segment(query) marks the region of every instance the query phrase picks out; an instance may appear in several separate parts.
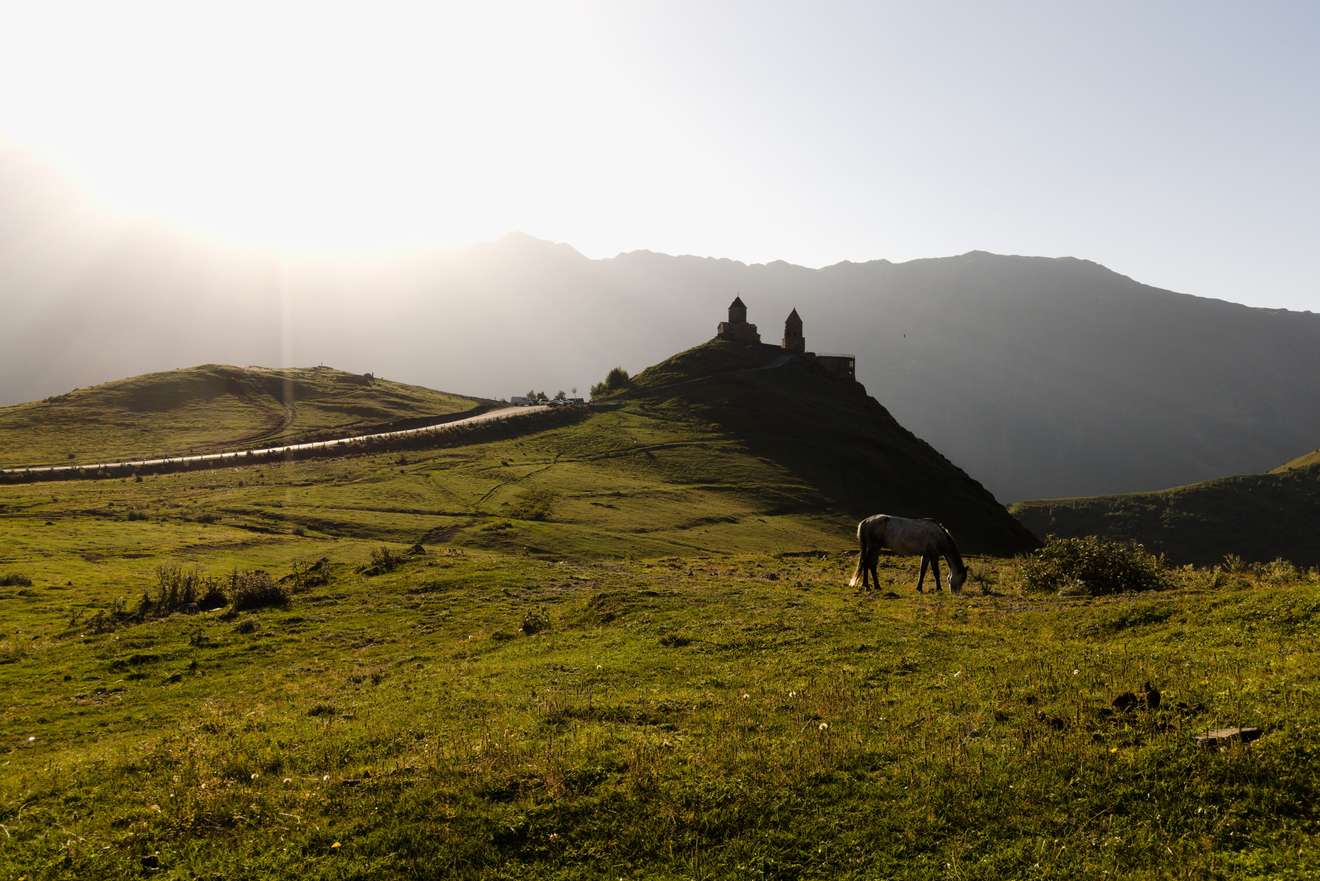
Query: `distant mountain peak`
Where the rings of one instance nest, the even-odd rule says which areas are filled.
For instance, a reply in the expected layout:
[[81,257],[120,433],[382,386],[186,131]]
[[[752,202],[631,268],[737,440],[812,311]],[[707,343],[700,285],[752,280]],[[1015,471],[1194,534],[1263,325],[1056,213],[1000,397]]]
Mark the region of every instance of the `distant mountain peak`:
[[515,231],[506,234],[495,241],[475,246],[475,251],[492,253],[502,257],[511,255],[541,257],[566,258],[583,261],[589,259],[569,244],[539,238],[520,231]]

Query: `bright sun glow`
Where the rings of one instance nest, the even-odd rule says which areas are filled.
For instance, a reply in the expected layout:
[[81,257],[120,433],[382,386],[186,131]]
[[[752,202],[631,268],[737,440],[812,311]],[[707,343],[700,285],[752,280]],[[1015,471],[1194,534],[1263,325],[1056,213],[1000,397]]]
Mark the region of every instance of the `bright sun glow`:
[[[594,39],[584,10],[487,4],[364,5],[349,11],[323,4],[234,6],[164,3],[34,7],[22,13],[24,41],[0,37],[4,136],[58,168],[108,210],[239,243],[313,249],[367,248],[488,238],[535,219],[518,216],[520,204],[555,204],[573,212],[571,178],[589,173],[597,180],[623,174],[629,139],[641,135],[619,112],[631,104],[626,77],[595,76],[608,41]],[[648,132],[651,150],[663,132]]]

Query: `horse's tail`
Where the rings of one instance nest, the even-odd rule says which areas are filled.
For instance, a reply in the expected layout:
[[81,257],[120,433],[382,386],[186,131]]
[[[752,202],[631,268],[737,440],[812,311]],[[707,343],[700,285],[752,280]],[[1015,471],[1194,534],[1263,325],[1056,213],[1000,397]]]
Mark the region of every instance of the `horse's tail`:
[[857,534],[859,548],[857,562],[848,586],[856,588],[858,586],[862,578],[868,552],[870,548],[867,534],[865,529],[866,521],[862,521],[858,523]]

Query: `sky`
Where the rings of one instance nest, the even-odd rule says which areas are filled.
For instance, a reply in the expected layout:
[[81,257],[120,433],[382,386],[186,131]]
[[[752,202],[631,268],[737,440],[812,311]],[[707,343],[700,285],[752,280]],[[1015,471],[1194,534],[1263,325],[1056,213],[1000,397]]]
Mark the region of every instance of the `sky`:
[[1148,284],[1255,305],[1320,310],[1320,3],[936,3],[623,2],[577,3],[6,3],[0,0],[0,153],[39,165],[98,217],[143,220],[221,242],[315,254],[463,246],[517,231],[570,244],[593,258],[639,249],[819,266],[846,260],[903,260],[973,251],[1090,258]]

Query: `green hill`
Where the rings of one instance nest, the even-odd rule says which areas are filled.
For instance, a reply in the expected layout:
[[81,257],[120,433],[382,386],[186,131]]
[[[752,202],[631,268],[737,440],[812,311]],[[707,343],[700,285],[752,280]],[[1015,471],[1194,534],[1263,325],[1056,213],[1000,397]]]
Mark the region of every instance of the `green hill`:
[[1155,492],[1067,499],[1047,499],[1016,503],[1009,510],[1038,535],[1080,536],[1089,534],[1140,541],[1153,551],[1162,552],[1173,562],[1207,564],[1221,561],[1229,553],[1257,563],[1282,558],[1303,566],[1320,564],[1320,469],[1302,457],[1268,474],[1234,476]]
[[[934,516],[946,525],[968,553],[1012,554],[1035,546],[1035,540],[981,486],[900,425],[856,383],[840,380],[777,348],[712,341],[666,360],[637,376],[633,386],[575,424],[507,442],[462,447],[447,455],[442,473],[419,482],[416,469],[374,471],[370,481],[322,481],[291,498],[250,487],[210,495],[190,516],[202,516],[204,507],[242,510],[248,517],[288,519],[322,531],[406,541],[442,532],[449,543],[496,549],[593,556],[852,546],[852,529],[860,517],[877,512]],[[181,382],[130,380],[87,392],[105,411],[161,415],[141,422],[169,433],[169,443],[180,443],[179,413],[196,412],[198,428],[220,446],[215,415],[234,410],[225,437],[241,437],[240,418],[268,413],[228,390],[234,378],[203,369],[181,372],[206,392],[179,404]],[[330,423],[330,417],[404,387],[378,381],[362,387],[349,374],[310,370],[318,384],[297,393],[296,413]],[[64,443],[101,457],[100,439],[129,422],[72,423],[61,437]],[[143,393],[170,389],[172,408],[150,410]],[[108,438],[127,452],[146,446],[121,433]],[[244,380],[266,377],[246,370]]]
[[85,463],[215,451],[308,439],[333,433],[355,433],[418,417],[450,415],[477,406],[477,400],[324,367],[279,369],[205,365],[186,369],[144,375],[73,391],[38,402],[0,407],[0,466]]
[[806,510],[823,506],[852,520],[878,512],[933,517],[945,524],[964,547],[975,552],[1012,554],[1036,547],[1036,539],[1001,506],[985,488],[896,421],[860,384],[830,375],[809,359],[787,354],[779,347],[714,340],[675,356],[641,373],[622,399],[634,406],[684,413],[708,421],[745,446],[754,457],[774,462],[812,492],[780,502],[789,509]]

